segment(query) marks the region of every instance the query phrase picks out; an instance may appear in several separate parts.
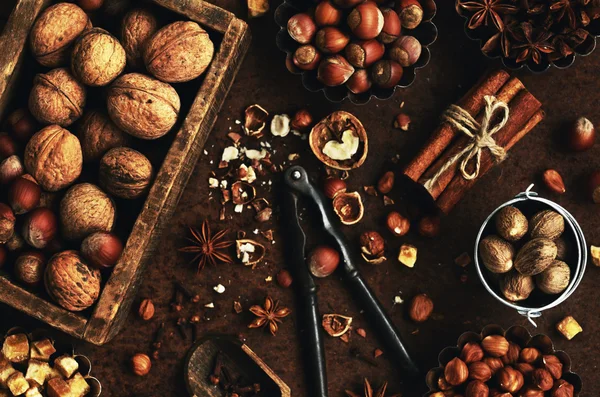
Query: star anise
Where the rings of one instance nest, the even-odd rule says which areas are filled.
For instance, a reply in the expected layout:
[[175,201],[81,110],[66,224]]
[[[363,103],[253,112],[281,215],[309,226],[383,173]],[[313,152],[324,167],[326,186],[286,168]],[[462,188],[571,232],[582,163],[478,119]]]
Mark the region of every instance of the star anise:
[[191,262],[198,260],[197,271],[200,272],[205,266],[207,262],[215,266],[219,261],[223,263],[232,263],[233,261],[229,254],[223,251],[232,245],[234,241],[228,241],[225,237],[228,232],[227,229],[221,230],[213,235],[209,224],[208,220],[204,220],[200,230],[194,227],[190,227],[192,238],[186,238],[193,244],[179,249],[180,252],[192,253],[197,254]]
[[503,16],[509,14],[515,14],[519,11],[516,6],[507,3],[506,0],[476,0],[466,1],[458,0],[458,4],[464,9],[473,13],[468,24],[469,29],[475,29],[483,25],[487,26],[490,19],[499,31],[503,31],[504,27]]
[[270,333],[275,336],[278,330],[278,324],[282,322],[282,318],[286,317],[292,312],[288,307],[279,307],[279,301],[274,302],[270,296],[267,296],[265,300],[264,306],[254,305],[248,310],[251,312],[257,317],[247,328],[260,328],[268,325]]
[[532,59],[537,65],[541,62],[543,54],[550,54],[555,50],[548,40],[552,37],[552,33],[542,29],[536,31],[530,23],[525,22],[520,25],[519,29],[515,29],[512,36],[519,42],[513,45],[513,49],[516,53],[516,62],[519,63]]
[[559,22],[566,18],[568,26],[572,29],[575,29],[577,25],[577,18],[576,13],[574,7],[574,2],[571,0],[555,0],[550,6],[550,12],[556,13],[555,20]]
[[[367,378],[364,378],[364,397],[385,397],[385,395],[388,383],[386,381],[375,393],[372,387]],[[348,390],[345,390],[346,395],[349,397],[361,397],[360,395]],[[387,397],[400,397],[402,394],[396,394]]]

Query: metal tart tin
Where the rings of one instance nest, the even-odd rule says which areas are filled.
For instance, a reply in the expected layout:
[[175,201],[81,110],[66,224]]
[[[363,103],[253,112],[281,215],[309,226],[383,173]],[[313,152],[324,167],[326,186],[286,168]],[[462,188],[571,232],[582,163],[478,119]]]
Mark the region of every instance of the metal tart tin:
[[563,351],[556,351],[550,337],[542,334],[532,336],[528,330],[521,326],[513,326],[506,330],[498,325],[488,325],[482,329],[481,333],[469,332],[465,332],[458,338],[456,346],[451,346],[447,347],[441,351],[438,357],[439,366],[430,370],[426,376],[426,383],[429,390],[423,397],[427,397],[434,393],[439,391],[437,383],[437,379],[444,374],[444,366],[453,359],[460,356],[461,351],[465,344],[469,342],[480,342],[486,337],[490,335],[503,335],[508,341],[518,344],[521,348],[530,347],[535,347],[544,355],[551,354],[556,355],[563,365],[563,374],[562,378],[574,386],[574,395],[579,396],[583,387],[581,378],[576,374],[571,371],[571,358]]
[[[398,87],[405,88],[411,85],[416,77],[416,71],[424,67],[429,63],[431,57],[429,46],[436,41],[438,34],[437,28],[432,21],[438,9],[434,0],[420,0],[424,13],[423,21],[415,30],[402,29],[403,34],[415,36],[423,46],[421,55],[415,64],[409,67],[403,68],[404,72],[399,84],[392,88],[386,89],[374,86],[367,92],[360,94],[355,94],[349,91],[345,85],[334,87],[328,87],[317,80],[317,71],[300,71],[294,74],[301,75],[302,81],[305,88],[312,92],[322,91],[327,99],[332,102],[341,102],[347,98],[353,103],[361,105],[369,102],[372,97],[382,100],[390,99]],[[306,0],[286,0],[275,10],[275,20],[280,29],[276,37],[276,43],[279,49],[288,55],[293,53],[300,45],[291,38],[287,31],[287,22],[294,15],[307,10],[316,4]]]
[[[579,285],[584,275],[587,262],[587,248],[585,239],[582,229],[572,215],[565,209],[556,203],[538,196],[537,193],[531,191],[533,184],[525,192],[521,193],[511,200],[503,204],[491,213],[481,226],[475,242],[474,262],[479,277],[486,290],[496,299],[505,305],[515,309],[522,315],[528,318],[531,323],[535,326],[534,318],[540,317],[543,311],[556,307],[572,295]],[[489,272],[481,262],[478,249],[481,239],[491,234],[495,234],[495,227],[493,219],[497,212],[507,206],[513,206],[521,210],[528,219],[538,211],[550,209],[559,213],[565,218],[565,229],[563,236],[569,249],[568,256],[565,261],[571,269],[571,277],[569,285],[562,293],[554,295],[547,295],[536,289],[527,300],[516,302],[509,301],[502,295],[497,282],[498,275]]]

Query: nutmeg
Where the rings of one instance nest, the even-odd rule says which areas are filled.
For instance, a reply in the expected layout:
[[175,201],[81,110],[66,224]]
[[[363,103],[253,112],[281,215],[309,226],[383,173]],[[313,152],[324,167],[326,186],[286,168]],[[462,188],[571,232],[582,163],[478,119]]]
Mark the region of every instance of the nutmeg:
[[92,162],[99,161],[108,150],[118,147],[127,146],[130,140],[129,135],[125,133],[115,125],[105,113],[95,110],[85,113],[80,124],[78,135],[81,143],[83,158],[84,162]]
[[104,86],[110,83],[122,73],[126,64],[126,54],[124,49],[120,43],[115,37],[105,30],[100,28],[93,28],[83,33],[75,42],[73,48],[71,56],[71,66],[74,76],[81,82],[89,86]]
[[69,189],[63,198],[60,204],[60,218],[64,237],[69,240],[79,240],[84,238],[92,233],[99,231],[111,232],[115,221],[115,208],[111,199],[100,189],[94,185],[87,183],[83,183],[75,185]]
[[517,254],[514,263],[515,269],[520,273],[527,276],[532,276],[543,272],[555,259],[557,252],[556,244],[552,241],[546,238],[533,238],[522,247]]
[[505,391],[511,393],[515,393],[523,387],[524,383],[524,377],[520,372],[509,366],[506,366],[498,371],[496,375],[497,382],[500,388]]
[[478,380],[482,382],[486,382],[491,379],[492,375],[491,369],[485,362],[481,361],[476,361],[468,365],[469,375],[469,379],[474,380]]
[[0,246],[8,241],[12,236],[14,232],[14,228],[16,219],[14,214],[12,210],[9,206],[5,204],[0,202]]
[[72,311],[79,311],[84,310],[94,304],[100,294],[101,282],[101,275],[99,270],[90,268],[83,260],[76,251],[64,251],[53,256],[47,264],[44,277],[44,282],[48,293],[53,300],[66,309]]
[[168,84],[144,75],[136,73],[131,73],[120,77],[112,83],[108,90],[107,97],[107,104],[109,116],[118,127],[133,136],[142,139],[156,139],[167,134],[176,123],[180,108],[180,99],[174,88]]
[[500,285],[500,289],[505,298],[513,302],[521,301],[527,299],[535,287],[535,284],[533,278],[515,271],[513,271],[506,274],[501,280]]
[[81,117],[86,101],[86,89],[65,67],[52,70],[45,74],[37,74],[34,79],[33,86],[29,95],[28,106],[31,113],[41,124],[57,124],[63,127],[67,127]]
[[29,212],[40,204],[41,196],[41,189],[37,183],[22,176],[16,179],[9,188],[8,195],[8,201],[15,213],[19,215]]
[[564,291],[567,287],[569,285],[571,272],[569,267],[565,262],[558,260],[554,260],[543,272],[535,276],[536,284],[541,291],[547,294],[558,294]]
[[145,8],[137,8],[128,12],[123,19],[121,27],[121,32],[120,36],[122,44],[126,54],[127,64],[134,68],[141,68],[143,65],[143,52],[146,47],[148,42],[157,30],[158,22],[154,14]]
[[482,340],[481,345],[484,351],[489,355],[493,357],[501,357],[505,355],[508,351],[509,347],[509,343],[506,338],[501,335],[488,335]]
[[111,194],[118,197],[126,199],[134,199],[139,198],[146,194],[150,186],[153,175],[153,168],[150,162],[144,155],[137,151],[129,148],[122,147],[109,150],[101,159],[99,170],[99,179],[101,187]]
[[68,58],[68,54],[72,44],[85,30],[91,28],[91,23],[88,16],[81,8],[74,4],[66,2],[59,2],[43,11],[32,27],[30,35],[30,42],[33,55],[40,64],[49,67],[56,67],[65,64]]
[[22,235],[26,242],[33,247],[40,249],[44,248],[56,237],[58,230],[58,221],[54,212],[47,208],[40,207],[28,214],[23,224]]
[[479,254],[484,265],[487,269],[493,273],[506,273],[512,269],[513,265],[514,249],[512,245],[495,235],[490,235],[481,240],[479,246]]
[[386,219],[386,224],[390,232],[396,236],[400,237],[408,233],[410,226],[410,221],[399,213],[395,211],[391,211],[388,215]]
[[552,210],[545,210],[537,213],[531,218],[529,223],[530,227],[530,234],[531,238],[543,237],[552,240],[557,239],[564,231],[565,225],[563,216]]
[[427,320],[430,316],[433,311],[434,306],[432,300],[425,294],[419,294],[412,298],[408,311],[409,316],[414,322],[421,323]]
[[51,125],[41,130],[33,136],[25,148],[24,161],[27,171],[31,174],[44,190],[53,192],[60,190],[68,186],[72,183],[80,176],[82,169],[83,157],[80,142],[73,134],[57,125]]
[[519,240],[527,233],[529,225],[527,219],[520,210],[512,206],[507,206],[499,210],[495,217],[495,224],[497,232],[503,239],[513,242]]
[[444,376],[446,380],[450,385],[454,386],[458,386],[464,383],[468,378],[469,373],[467,365],[459,358],[455,358],[446,364],[444,371]]
[[474,380],[469,382],[465,390],[465,397],[488,397],[489,393],[489,387],[483,382],[479,380]]
[[389,58],[397,62],[403,67],[408,67],[413,65],[417,62],[421,55],[422,47],[418,39],[412,36],[402,36],[393,42],[389,50]]
[[460,357],[464,362],[468,364],[482,360],[484,356],[483,351],[479,343],[473,342],[468,342],[462,348]]
[[120,239],[112,233],[102,232],[95,232],[86,237],[81,244],[81,254],[86,260],[89,265],[101,269],[111,268],[117,263],[121,256],[123,249],[123,245]]
[[207,32],[197,23],[193,21],[177,21],[166,26],[157,31],[147,43],[144,53],[144,59],[147,70],[156,77],[164,82],[173,83],[187,82],[200,76],[208,67],[214,55],[214,45]]
[[14,267],[14,273],[17,280],[31,287],[37,287],[42,281],[44,276],[45,264],[45,257],[39,252],[28,252],[22,254],[16,259]]

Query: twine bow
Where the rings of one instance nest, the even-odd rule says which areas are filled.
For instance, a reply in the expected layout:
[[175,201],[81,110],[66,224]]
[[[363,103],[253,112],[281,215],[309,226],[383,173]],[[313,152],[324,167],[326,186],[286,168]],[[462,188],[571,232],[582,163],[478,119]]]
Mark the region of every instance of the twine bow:
[[[496,144],[493,135],[505,126],[509,118],[509,110],[508,106],[505,102],[499,101],[495,96],[485,96],[484,98],[486,105],[483,119],[480,123],[466,111],[457,105],[451,105],[446,111],[443,116],[444,120],[472,139],[459,153],[449,159],[440,170],[423,185],[430,192],[432,187],[440,176],[455,163],[462,158],[459,169],[464,179],[469,180],[473,180],[479,176],[482,149],[487,148],[497,162],[503,161],[506,156],[506,152],[503,148]],[[495,115],[498,111],[502,112],[502,117],[500,121],[490,128],[490,124]],[[474,158],[476,166],[472,172],[467,172],[467,166]]]

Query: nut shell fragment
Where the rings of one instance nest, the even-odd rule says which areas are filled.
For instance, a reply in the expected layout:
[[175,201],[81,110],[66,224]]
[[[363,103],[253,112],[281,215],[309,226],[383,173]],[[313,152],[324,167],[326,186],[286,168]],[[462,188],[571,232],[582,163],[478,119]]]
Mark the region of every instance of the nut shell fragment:
[[250,239],[237,239],[236,242],[236,251],[238,259],[246,266],[253,266],[262,261],[266,253],[266,248],[261,244],[254,240]]
[[358,223],[363,218],[364,212],[364,207],[361,196],[358,192],[339,192],[334,198],[332,203],[334,211],[338,216],[343,224],[348,225],[352,225]]
[[330,336],[335,337],[339,337],[345,334],[350,330],[353,319],[352,317],[345,316],[337,314],[323,314],[322,325],[324,329]]
[[250,184],[242,181],[237,181],[232,184],[231,189],[232,202],[236,205],[243,205],[248,204],[254,200],[256,196],[256,191],[254,187]]
[[264,108],[257,104],[253,104],[246,108],[245,112],[244,131],[246,135],[255,137],[260,138],[263,134],[263,129],[265,128],[266,124],[269,114]]

